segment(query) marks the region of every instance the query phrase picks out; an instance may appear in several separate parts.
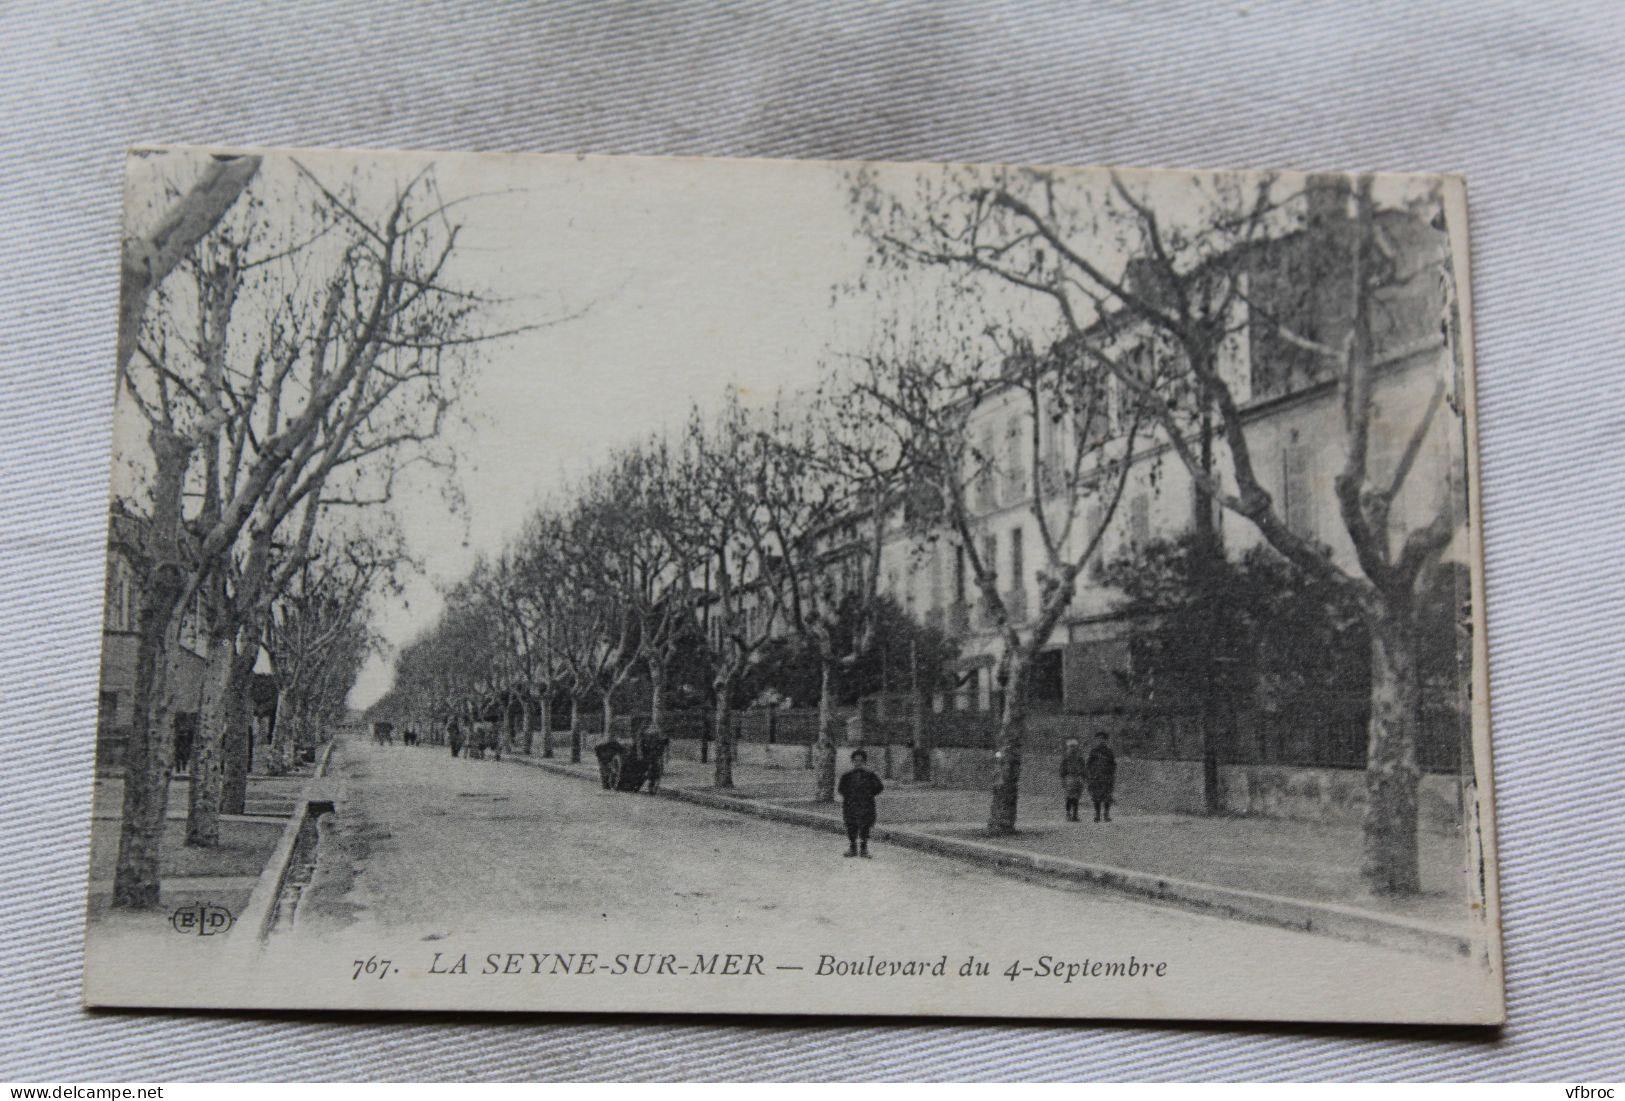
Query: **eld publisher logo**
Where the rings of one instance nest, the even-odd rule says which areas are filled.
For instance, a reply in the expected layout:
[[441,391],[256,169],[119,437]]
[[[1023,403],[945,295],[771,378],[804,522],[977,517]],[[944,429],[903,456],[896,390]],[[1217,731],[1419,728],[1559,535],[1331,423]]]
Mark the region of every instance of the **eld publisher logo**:
[[177,933],[207,936],[223,933],[230,929],[234,921],[233,915],[227,908],[211,903],[196,903],[178,907],[171,916],[170,923]]

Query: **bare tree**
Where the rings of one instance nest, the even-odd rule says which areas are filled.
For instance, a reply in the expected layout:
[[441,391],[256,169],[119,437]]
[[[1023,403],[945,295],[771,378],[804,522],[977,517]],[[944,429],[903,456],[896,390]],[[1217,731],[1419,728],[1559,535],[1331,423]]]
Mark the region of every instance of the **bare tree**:
[[[194,277],[189,299],[161,289],[163,309],[147,312],[131,356],[120,364],[121,395],[149,422],[152,509],[144,602],[151,653],[137,667],[138,714],[128,773],[115,906],[156,905],[158,848],[170,761],[164,725],[168,707],[162,673],[179,622],[177,610],[204,592],[212,655],[206,720],[200,727],[187,839],[203,845],[215,842],[221,805],[238,810],[246,767],[246,742],[234,761],[228,728],[247,736],[246,696],[266,610],[298,555],[271,564],[280,528],[292,522],[304,541],[324,505],[362,505],[387,499],[405,450],[434,438],[450,405],[466,348],[486,336],[471,327],[482,301],[441,281],[458,234],[427,170],[397,191],[376,223],[367,222],[353,196],[337,194],[307,176],[319,216],[307,235],[273,242],[258,235],[254,204],[234,224],[220,223],[205,250],[189,261]],[[202,501],[197,516],[187,518],[183,502],[189,491]],[[227,768],[235,763],[236,791],[227,802]]]
[[235,203],[260,169],[261,157],[249,155],[218,155],[211,157],[192,186],[167,209],[155,227],[143,236],[126,238],[122,247],[119,331],[117,363],[121,373],[131,360],[150,296],[216,226]]
[[322,537],[300,558],[298,567],[273,601],[265,622],[263,646],[269,655],[277,691],[275,728],[267,755],[267,771],[274,776],[291,770],[298,747],[319,740],[323,723],[334,718],[334,709],[351,686],[374,642],[368,622],[369,601],[379,590],[398,591],[395,572],[405,558],[396,532],[378,536],[354,532],[331,532]]
[[691,503],[680,462],[663,439],[652,438],[616,454],[590,484],[595,488],[582,499],[578,530],[586,545],[598,548],[604,577],[636,629],[636,654],[644,664],[650,687],[650,735],[657,739],[664,735],[667,675],[678,646],[692,629],[695,597],[694,572],[698,564],[697,548],[684,536],[692,521],[684,507]]
[[[757,434],[751,462],[759,494],[746,522],[762,585],[792,630],[817,654],[820,668],[819,724],[815,755],[815,799],[833,802],[835,785],[834,688],[837,668],[854,660],[869,644],[879,587],[881,552],[899,497],[908,454],[877,425],[850,416],[845,394],[832,379],[809,402],[779,403]],[[838,628],[843,605],[858,625],[849,641]]]
[[[1022,341],[993,364],[905,356],[871,356],[854,384],[853,415],[887,427],[910,454],[906,525],[919,538],[930,539],[945,529],[956,555],[963,557],[980,595],[983,617],[1001,641],[995,679],[1001,687],[996,774],[988,823],[990,833],[1005,834],[1015,830],[1027,719],[1028,680],[1033,663],[1049,642],[1072,601],[1081,571],[1095,557],[1129,480],[1143,423],[1140,402],[1116,402],[1111,377],[1088,357],[1063,353],[1040,358]],[[997,546],[1007,533],[992,526],[989,513],[1020,506],[1029,521],[1010,529],[1011,548],[1001,571]],[[1036,607],[1029,609],[1024,565],[1028,532],[1035,534],[1039,560]]]
[[[530,517],[513,551],[513,611],[522,672],[529,696],[538,701],[544,758],[553,758],[553,699],[560,686],[570,682],[569,649],[563,626],[571,611],[571,595],[566,587],[569,557],[567,545],[568,531],[563,517],[551,509],[540,509]],[[533,750],[528,732],[524,747],[526,754]]]
[[130,372],[137,336],[147,315],[148,301],[167,277],[218,223],[259,169],[259,158],[215,159],[189,191],[166,212],[157,228],[144,238],[127,238],[123,247],[118,364],[119,394],[132,397],[145,422],[153,463],[150,518],[133,558],[140,581],[133,721],[127,747],[119,850],[112,903],[121,908],[151,908],[159,902],[158,865],[173,762],[173,746],[169,722],[169,666],[197,557],[186,530],[183,498],[187,471],[195,454],[218,428],[217,410],[189,424],[169,400],[167,382],[159,382],[160,403],[142,399]]
[[[387,504],[401,464],[433,457],[424,447],[435,440],[462,384],[469,348],[487,335],[473,329],[479,299],[442,280],[458,234],[428,172],[407,183],[372,221],[353,196],[339,195],[305,172],[338,238],[326,246],[328,273],[311,297],[300,296],[297,276],[278,284],[268,346],[242,348],[251,365],[240,371],[223,362],[214,374],[223,382],[222,406],[228,409],[217,448],[207,456],[203,523],[237,507],[248,509],[247,540],[206,563],[213,588],[209,679],[195,752],[187,840],[200,846],[218,843],[220,812],[242,812],[252,743],[248,696],[268,606],[299,564],[322,508]],[[200,285],[201,317],[218,314],[220,336],[238,302],[243,246],[227,240],[227,256]],[[300,517],[277,567],[272,566],[272,544],[293,518]],[[222,338],[206,351],[225,358],[231,350]],[[263,480],[244,477],[269,462],[275,466]],[[281,441],[274,453],[261,441]]]
[[781,605],[779,589],[762,581],[764,542],[750,535],[765,506],[772,449],[732,391],[719,415],[708,420],[695,407],[686,426],[676,478],[669,479],[669,534],[685,548],[679,555],[696,579],[699,590],[695,603],[708,639],[714,697],[714,785],[731,789],[736,749],[730,708],[739,680],[755,654],[776,633]]
[[612,730],[615,696],[632,674],[643,655],[639,627],[639,611],[625,595],[636,577],[627,570],[637,556],[624,554],[616,544],[623,534],[621,521],[613,515],[611,489],[601,471],[585,484],[562,529],[560,587],[564,599],[556,609],[555,639],[569,682],[571,701],[571,762],[580,762],[584,738],[580,708],[591,695],[599,695],[605,736]]

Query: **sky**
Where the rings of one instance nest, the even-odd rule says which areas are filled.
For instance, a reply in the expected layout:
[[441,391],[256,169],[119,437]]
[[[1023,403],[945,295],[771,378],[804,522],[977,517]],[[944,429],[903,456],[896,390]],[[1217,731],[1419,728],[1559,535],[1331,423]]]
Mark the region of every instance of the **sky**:
[[[378,602],[375,622],[392,650],[429,628],[441,606],[440,590],[467,572],[479,553],[494,553],[517,534],[531,508],[556,496],[615,445],[681,424],[692,402],[715,406],[735,386],[746,402],[770,402],[779,392],[811,385],[831,348],[862,348],[875,312],[872,305],[831,295],[861,275],[868,249],[856,236],[841,167],[752,161],[745,172],[727,161],[441,155],[434,158],[438,184],[446,197],[472,196],[455,211],[464,224],[449,282],[483,287],[503,301],[491,313],[492,328],[538,325],[536,330],[490,342],[478,351],[472,388],[447,437],[457,456],[460,508],[449,507],[440,477],[419,469],[400,487],[398,509],[410,552],[423,568],[408,579],[403,597]],[[351,696],[353,706],[364,707],[390,687],[390,654],[370,662]],[[353,164],[346,156],[299,155],[322,178],[341,178]],[[403,155],[395,171],[416,171],[420,159]]]
[[[870,345],[884,303],[860,293],[835,293],[862,277],[869,252],[849,205],[849,165],[790,161],[309,151],[268,151],[248,192],[227,220],[256,218],[287,239],[305,225],[316,193],[297,165],[329,187],[353,186],[360,206],[377,210],[428,164],[461,229],[444,281],[496,299],[482,325],[486,331],[527,330],[478,345],[469,387],[443,438],[456,458],[456,493],[448,494],[444,475],[415,466],[397,484],[395,505],[409,553],[421,568],[407,575],[403,594],[375,601],[375,623],[387,646],[365,669],[350,701],[364,708],[389,688],[394,650],[434,625],[443,590],[469,571],[479,554],[498,553],[537,505],[564,496],[570,484],[615,446],[682,425],[693,402],[716,408],[733,387],[748,406],[814,385],[823,365]],[[126,182],[126,232],[145,233],[203,169],[206,150],[170,150],[130,158]],[[114,418],[113,493],[139,504],[150,463],[144,420],[121,391]],[[165,283],[164,308],[175,333],[189,333],[193,314],[183,271]],[[253,356],[265,334],[240,306],[232,321],[237,356]],[[331,261],[333,236],[299,252],[308,279]],[[899,184],[913,180],[913,167],[897,169]]]

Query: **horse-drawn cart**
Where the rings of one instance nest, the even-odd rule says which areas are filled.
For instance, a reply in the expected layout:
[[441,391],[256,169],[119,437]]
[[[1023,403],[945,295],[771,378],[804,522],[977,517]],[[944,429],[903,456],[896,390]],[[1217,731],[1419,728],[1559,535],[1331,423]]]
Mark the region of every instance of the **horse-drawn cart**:
[[635,792],[647,785],[651,793],[657,791],[664,769],[669,740],[664,738],[641,738],[629,746],[613,739],[596,747],[594,751],[600,765],[600,776],[603,787],[607,790]]

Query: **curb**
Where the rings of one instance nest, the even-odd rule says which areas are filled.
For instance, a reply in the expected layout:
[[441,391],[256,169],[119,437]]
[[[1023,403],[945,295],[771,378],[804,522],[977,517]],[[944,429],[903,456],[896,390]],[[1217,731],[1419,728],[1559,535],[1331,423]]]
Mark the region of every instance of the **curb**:
[[309,822],[334,809],[332,783],[326,776],[335,743],[330,739],[313,772],[295,799],[291,815],[236,924],[242,932],[242,939],[255,946],[267,939],[274,921],[279,901],[301,836]]
[[[1294,930],[1450,956],[1470,955],[1471,943],[1467,936],[1346,906],[1165,877],[1139,871],[1004,848],[994,844],[939,836],[904,827],[876,826],[871,837],[899,846],[967,861],[1025,877],[1094,886],[1212,914]],[[690,788],[663,786],[657,795],[679,801],[844,835],[844,827],[838,818],[811,811]],[[597,777],[579,770],[581,766],[515,757],[516,762],[560,775],[596,782]]]

